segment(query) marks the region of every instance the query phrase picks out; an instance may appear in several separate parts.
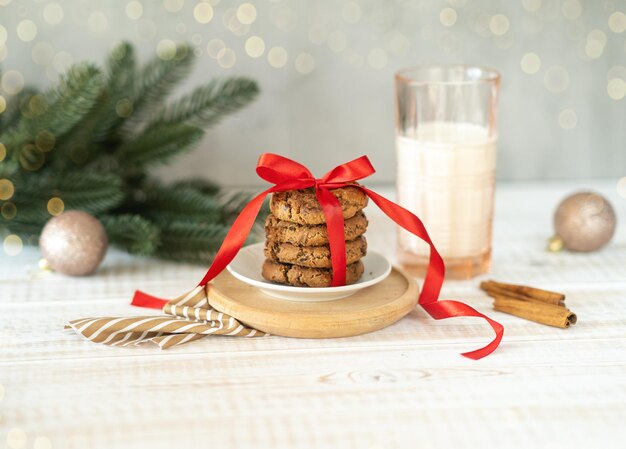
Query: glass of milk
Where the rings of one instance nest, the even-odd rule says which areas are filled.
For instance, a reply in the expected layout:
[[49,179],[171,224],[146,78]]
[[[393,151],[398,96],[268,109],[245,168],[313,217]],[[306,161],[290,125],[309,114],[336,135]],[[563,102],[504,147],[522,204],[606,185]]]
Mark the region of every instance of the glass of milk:
[[[446,277],[454,279],[466,279],[489,271],[491,259],[491,242],[496,161],[497,123],[497,102],[500,80],[500,74],[492,69],[470,66],[452,65],[415,67],[399,71],[395,76],[396,96],[397,193],[399,204],[413,212],[423,221],[430,236],[446,263]],[[399,263],[412,274],[423,274],[429,262],[429,247],[418,238],[400,228],[398,236]]]

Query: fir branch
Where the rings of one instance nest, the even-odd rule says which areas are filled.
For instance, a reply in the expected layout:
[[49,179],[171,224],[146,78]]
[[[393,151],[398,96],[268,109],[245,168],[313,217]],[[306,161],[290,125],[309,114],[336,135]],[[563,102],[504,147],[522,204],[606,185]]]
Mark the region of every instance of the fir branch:
[[219,248],[228,230],[227,226],[215,223],[209,223],[205,224],[186,222],[173,222],[163,227],[161,231],[162,238],[161,244],[158,248],[156,254],[161,257],[178,261],[186,261],[204,264],[208,264],[212,259]]
[[[113,48],[108,56],[105,68],[106,81],[104,91],[88,115],[56,144],[57,151],[54,153],[56,165],[60,168],[70,161],[76,166],[82,166],[94,158],[105,148],[116,145],[114,131],[123,121],[125,112],[120,105],[129,108],[133,108],[130,102],[135,68],[135,59],[133,46],[123,41]],[[121,104],[125,100],[127,104]]]
[[190,46],[186,44],[177,45],[175,56],[171,59],[167,60],[155,58],[143,67],[135,79],[132,100],[133,113],[123,124],[121,130],[122,135],[127,137],[136,135],[138,130],[142,130],[142,125],[146,118],[153,114],[154,109],[164,103],[166,98],[181,80],[189,73],[194,60],[193,52]]
[[113,48],[107,58],[105,66],[106,82],[106,96],[93,113],[98,119],[93,131],[92,139],[97,142],[103,142],[111,139],[113,133],[124,121],[126,116],[132,114],[132,102],[136,65],[134,49],[128,42],[122,42]]
[[82,120],[91,110],[102,91],[104,86],[100,71],[95,66],[88,64],[78,64],[71,67],[66,74],[61,77],[59,86],[44,94],[45,102],[48,106],[44,113],[27,122],[29,130],[33,133],[43,130],[47,130],[57,137],[64,134]]
[[107,211],[119,205],[124,197],[123,184],[120,177],[112,173],[67,172],[62,175],[53,172],[42,174],[19,174],[11,178],[15,186],[15,193],[11,200],[17,207],[17,218],[30,222],[39,223],[44,223],[51,217],[47,211],[47,204],[51,197],[59,197],[64,203],[65,210],[79,209],[95,214]]
[[149,255],[153,254],[160,243],[160,231],[158,227],[148,220],[138,215],[128,214],[120,215],[103,215],[100,218],[107,232],[110,243],[130,253],[144,255]]
[[141,169],[158,164],[162,164],[168,161],[174,156],[191,148],[199,141],[203,134],[202,130],[196,127],[183,124],[170,124],[149,130],[132,140],[121,145],[116,152],[116,156],[119,160],[120,166],[128,168],[132,171]]
[[22,117],[22,107],[26,107],[26,103],[32,98],[32,96],[39,93],[37,89],[28,86],[24,88],[17,94],[9,98],[4,112],[0,114],[0,129],[4,129],[6,130],[16,125]]
[[58,139],[82,120],[90,112],[103,88],[102,78],[98,69],[94,66],[87,64],[78,64],[71,67],[66,74],[62,76],[58,87],[48,90],[41,98],[37,107],[33,109],[33,116],[25,117],[18,125],[11,128],[0,136],[0,140],[6,145],[7,149],[12,151],[14,159],[19,159],[19,151],[24,144],[34,141],[36,135],[39,131],[46,130]]
[[160,224],[166,224],[170,222],[180,220],[199,223],[218,223],[222,221],[224,215],[223,206],[213,197],[190,187],[181,187],[152,185],[146,191],[146,197],[143,206],[143,215]]
[[30,244],[37,243],[37,240],[45,224],[45,221],[28,221],[17,219],[19,218],[8,219],[1,215],[0,216],[0,234],[9,232],[17,235]]
[[198,87],[188,94],[164,109],[149,123],[148,128],[168,123],[188,122],[198,126],[208,127],[217,123],[224,117],[242,108],[255,99],[259,92],[258,86],[253,80],[245,78],[231,78],[224,80],[213,80],[205,86]]
[[195,190],[206,195],[214,195],[218,193],[220,189],[218,185],[212,181],[201,178],[189,178],[173,183],[172,186],[174,189],[179,188],[190,188]]

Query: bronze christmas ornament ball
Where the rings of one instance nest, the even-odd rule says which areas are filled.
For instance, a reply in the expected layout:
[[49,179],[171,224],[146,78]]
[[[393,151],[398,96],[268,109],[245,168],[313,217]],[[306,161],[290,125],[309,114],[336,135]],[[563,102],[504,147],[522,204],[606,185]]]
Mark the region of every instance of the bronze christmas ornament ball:
[[61,273],[74,276],[83,276],[91,274],[96,270],[104,257],[108,246],[108,240],[105,230],[100,221],[88,213],[81,211],[67,211],[49,220],[44,227],[40,237],[39,243],[43,257],[47,260],[49,267]]
[[600,249],[610,241],[616,229],[616,215],[614,209],[607,199],[598,194],[590,192],[581,192],[569,196],[562,201],[557,208],[554,217],[554,223],[556,238],[562,240],[562,246],[570,251],[589,252]]

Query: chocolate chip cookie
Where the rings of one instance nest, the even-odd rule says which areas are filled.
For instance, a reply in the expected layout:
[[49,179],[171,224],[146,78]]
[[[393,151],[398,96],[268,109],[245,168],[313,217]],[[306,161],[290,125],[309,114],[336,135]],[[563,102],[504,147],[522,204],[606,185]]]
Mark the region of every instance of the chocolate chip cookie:
[[[275,242],[288,243],[299,246],[317,246],[328,245],[329,242],[326,224],[314,225],[303,225],[296,223],[278,219],[273,214],[269,214],[265,222],[265,231],[267,239]],[[365,233],[368,223],[367,219],[361,210],[354,216],[344,221],[344,236],[346,241],[351,241]]]
[[[306,225],[318,225],[326,222],[321,206],[316,197],[314,188],[279,192],[273,193],[270,203],[270,209],[273,215],[278,219]],[[341,205],[344,219],[348,219],[354,216],[367,205],[368,197],[360,189],[350,186],[340,188],[331,190],[331,191],[338,199]]]
[[[265,246],[265,257],[278,262],[294,264],[306,267],[319,268],[332,268],[330,249],[329,245],[317,246],[297,246],[290,243],[285,243],[277,242],[267,239]],[[365,237],[361,236],[352,241],[346,242],[346,264],[350,264],[355,262],[366,255],[367,245]]]
[[[330,287],[332,279],[332,269],[322,268],[314,268],[282,263],[270,259],[266,259],[262,268],[262,276],[267,280],[278,283],[301,287]],[[364,272],[364,266],[360,260],[346,266],[346,284],[352,284],[358,281]]]

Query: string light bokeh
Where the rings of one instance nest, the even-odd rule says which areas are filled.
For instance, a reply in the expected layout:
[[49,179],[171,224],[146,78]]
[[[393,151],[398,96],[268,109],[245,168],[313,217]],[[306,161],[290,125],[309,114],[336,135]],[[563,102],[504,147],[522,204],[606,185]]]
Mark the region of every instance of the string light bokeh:
[[[129,0],[110,2],[91,0],[0,0],[0,60],[3,70],[0,82],[0,114],[6,109],[6,100],[31,84],[45,87],[76,61],[89,60],[99,63],[113,44],[125,38],[136,44],[141,57],[175,58],[177,42],[189,41],[198,60],[187,86],[214,76],[240,74],[258,79],[264,92],[256,105],[219,126],[201,146],[206,150],[189,155],[162,173],[166,178],[207,174],[220,183],[240,185],[256,183],[239,164],[251,169],[259,152],[271,150],[299,158],[317,171],[325,170],[328,161],[338,162],[367,152],[378,167],[377,181],[394,180],[393,105],[393,73],[404,66],[435,63],[465,63],[493,66],[503,74],[498,175],[500,179],[519,179],[623,176],[626,165],[626,19],[626,0],[513,0],[506,2],[491,0],[322,0],[311,2],[304,0],[154,0]],[[132,105],[120,101],[115,110],[121,116],[132,114]],[[37,159],[28,162],[36,167]]]

